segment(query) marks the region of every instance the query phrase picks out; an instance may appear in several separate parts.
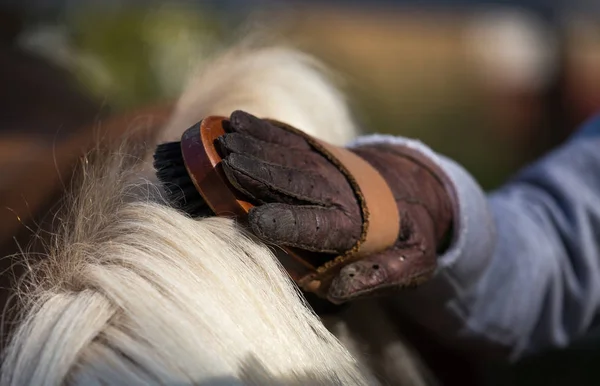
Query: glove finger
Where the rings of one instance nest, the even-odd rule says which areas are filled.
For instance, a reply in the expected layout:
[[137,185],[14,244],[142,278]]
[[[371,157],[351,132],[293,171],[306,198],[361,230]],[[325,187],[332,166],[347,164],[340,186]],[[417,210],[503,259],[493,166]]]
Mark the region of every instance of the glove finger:
[[417,286],[431,277],[437,265],[435,252],[426,253],[419,248],[403,249],[393,247],[383,252],[372,255],[343,267],[330,285],[327,297],[332,303],[339,304],[360,297],[374,296],[398,289]]
[[336,170],[334,166],[324,157],[317,153],[309,150],[300,150],[258,140],[253,137],[240,133],[232,133],[221,136],[217,140],[220,149],[225,156],[234,153],[241,154],[259,159],[268,163],[290,168],[298,168],[316,171],[329,168],[330,169]]
[[300,136],[285,130],[243,111],[237,110],[232,113],[230,117],[229,125],[225,127],[226,131],[231,132],[236,132],[246,134],[262,141],[276,144],[290,148],[299,149],[310,150],[311,146]]
[[222,160],[223,169],[228,179],[236,188],[261,202],[290,202],[280,198],[284,196],[316,205],[329,206],[337,205],[345,209],[354,206],[358,207],[353,191],[345,177],[336,170],[330,175],[325,175],[308,170],[299,170],[271,164],[241,154],[233,153]]
[[352,247],[360,237],[362,226],[360,214],[350,216],[336,208],[325,208],[317,206],[298,206],[276,203],[252,208],[249,213],[249,221],[252,231],[259,237],[274,244],[300,248],[309,251],[327,253],[343,253]]

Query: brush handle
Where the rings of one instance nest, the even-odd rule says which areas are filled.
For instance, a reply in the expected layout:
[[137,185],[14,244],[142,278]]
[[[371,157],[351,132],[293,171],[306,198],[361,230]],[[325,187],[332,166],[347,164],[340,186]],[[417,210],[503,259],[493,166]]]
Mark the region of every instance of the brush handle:
[[[244,198],[230,183],[224,173],[221,163],[222,159],[215,146],[216,139],[225,134],[223,122],[227,118],[211,116],[206,118],[200,123],[187,130],[182,137],[181,146],[184,163],[193,183],[208,205],[217,216],[228,217],[233,217],[245,224],[249,211],[254,206]],[[292,248],[282,247],[283,251],[276,250],[277,257],[292,278],[308,290],[316,290],[315,283],[311,287],[309,278],[315,274],[319,265],[331,257]]]

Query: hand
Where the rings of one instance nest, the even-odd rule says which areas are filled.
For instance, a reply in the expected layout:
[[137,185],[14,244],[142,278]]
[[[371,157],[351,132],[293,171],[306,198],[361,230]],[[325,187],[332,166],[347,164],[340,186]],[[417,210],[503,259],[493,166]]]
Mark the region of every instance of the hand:
[[[219,146],[224,155],[223,168],[230,182],[257,205],[249,212],[249,224],[253,232],[267,242],[335,255],[344,252],[353,246],[361,235],[362,220],[360,208],[353,191],[343,174],[323,156],[315,151],[303,138],[244,112],[236,111],[231,115],[226,135],[219,138]],[[439,176],[440,172],[418,154],[402,147],[377,144],[352,150],[376,168],[387,182],[395,196],[397,207],[389,210],[399,210],[401,224],[398,240],[393,247],[381,253],[369,256],[343,267],[328,289],[328,299],[335,303],[342,303],[351,299],[379,294],[390,290],[416,285],[426,280],[435,271],[437,250],[449,233],[451,221],[450,202]]]
[[350,185],[343,174],[323,156],[315,151],[302,137],[284,130],[244,112],[238,111],[231,114],[230,125],[225,128],[229,133],[217,139],[223,157],[223,169],[231,184],[257,205],[250,210],[248,220],[252,231],[261,238],[274,244],[294,247],[315,252],[338,254],[350,249],[360,237],[362,229],[362,218],[360,208]]

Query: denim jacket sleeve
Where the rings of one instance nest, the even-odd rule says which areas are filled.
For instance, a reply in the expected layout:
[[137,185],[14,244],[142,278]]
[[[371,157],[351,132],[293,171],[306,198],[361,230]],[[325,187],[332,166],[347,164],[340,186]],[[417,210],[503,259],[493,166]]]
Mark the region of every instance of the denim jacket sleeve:
[[391,306],[406,311],[420,323],[454,344],[475,345],[483,351],[497,349],[512,360],[547,347],[563,347],[588,331],[600,313],[600,116],[583,126],[570,140],[540,160],[522,170],[498,190],[486,195],[470,175],[453,161],[435,153],[420,142],[398,137],[375,135],[358,138],[351,146],[384,142],[413,147],[430,157],[442,167],[451,181],[449,191],[454,199],[455,233],[451,247],[439,259],[439,268],[433,279],[424,286],[387,299]]

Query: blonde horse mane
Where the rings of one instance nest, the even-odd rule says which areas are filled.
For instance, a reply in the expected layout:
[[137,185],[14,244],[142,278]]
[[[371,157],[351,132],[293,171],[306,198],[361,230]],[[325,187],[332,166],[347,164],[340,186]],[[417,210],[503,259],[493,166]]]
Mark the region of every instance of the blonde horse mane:
[[[32,262],[18,292],[22,312],[5,351],[0,382],[5,385],[362,385],[376,383],[306,305],[301,294],[282,269],[270,250],[226,218],[192,219],[165,204],[148,162],[154,147],[126,142],[109,151],[97,150],[84,159],[74,191],[65,198],[65,214],[57,219],[58,227],[43,259]],[[255,114],[289,122],[330,141],[342,144],[356,133],[345,104],[336,90],[327,81],[311,58],[284,48],[233,49],[211,63],[182,95],[171,120],[161,133],[161,139],[175,139],[182,131],[206,114],[226,114],[239,108]]]

